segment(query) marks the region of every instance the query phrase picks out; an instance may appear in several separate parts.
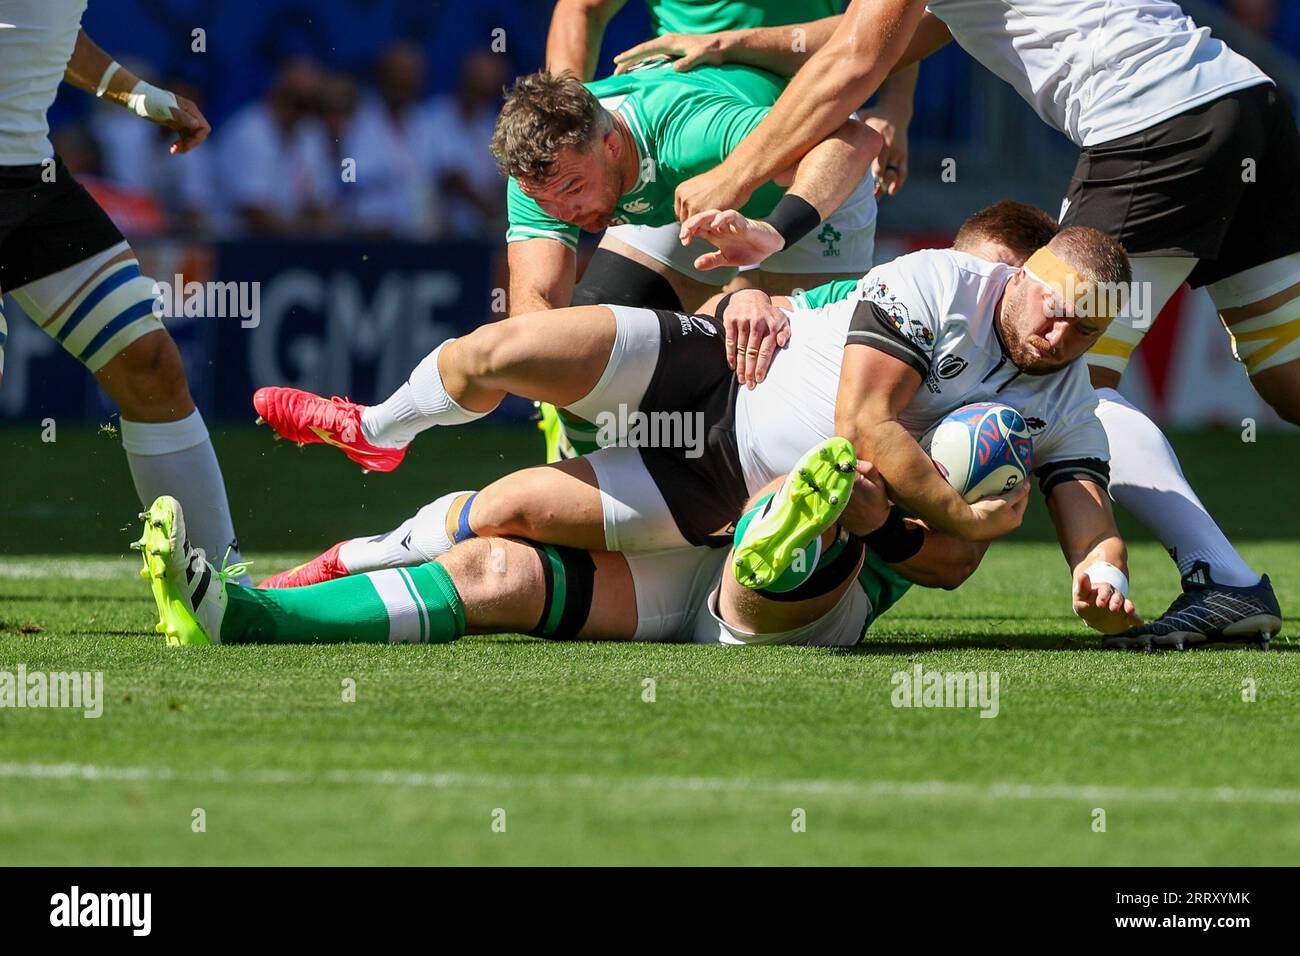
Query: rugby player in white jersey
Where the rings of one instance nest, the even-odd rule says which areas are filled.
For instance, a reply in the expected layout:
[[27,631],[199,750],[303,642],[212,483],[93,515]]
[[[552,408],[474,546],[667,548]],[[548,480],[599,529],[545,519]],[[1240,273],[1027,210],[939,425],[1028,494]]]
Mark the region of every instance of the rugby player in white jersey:
[[1151,290],[1149,311],[1115,321],[1087,356],[1114,457],[1110,492],[1153,531],[1179,565],[1184,592],[1162,617],[1110,643],[1117,647],[1189,646],[1211,639],[1253,640],[1240,622],[1278,614],[1271,585],[1241,559],[1187,483],[1172,448],[1156,425],[1114,390],[1135,346],[1171,295],[1185,281],[1207,289],[1257,392],[1285,418],[1300,424],[1300,140],[1294,119],[1270,77],[1191,20],[1172,0],[926,0],[853,0],[843,16],[802,25],[808,53],[791,49],[789,26],[647,42],[615,59],[626,67],[644,57],[710,51],[706,61],[747,63],[796,75],[769,114],[716,169],[680,184],[675,195],[679,219],[686,224],[713,210],[738,209],[752,189],[815,142],[872,93],[887,75],[955,39],[970,55],[1014,87],[1044,121],[1070,138],[1082,150],[1061,214],[1061,226],[1090,225],[1121,241],[1133,260],[1134,278]]
[[[122,441],[136,490],[145,506],[167,489],[187,503],[190,531],[196,543],[218,556],[229,550],[237,560],[237,547],[221,472],[205,425],[191,398],[179,351],[154,312],[154,283],[142,274],[134,253],[112,221],[55,155],[48,137],[47,113],[62,80],[178,133],[170,152],[182,155],[203,143],[211,128],[193,102],[140,80],[105,53],[79,28],[87,0],[0,0],[0,291],[10,293],[28,315],[88,369],[120,409]],[[0,313],[0,376],[8,327]]]
[[[1036,422],[1035,466],[1073,574],[1072,606],[1092,627],[1111,633],[1136,619],[1127,591],[1124,549],[1104,495],[1106,444],[1079,355],[1106,321],[1044,311],[1051,289],[1027,270],[946,249],[910,255],[867,274],[851,297],[791,312],[791,346],[758,389],[738,390],[712,318],[621,307],[581,307],[496,322],[439,350],[448,426],[495,406],[508,390],[528,397],[557,398],[593,419],[619,406],[621,418],[672,411],[700,414],[707,436],[701,447],[606,447],[584,458],[515,473],[480,491],[447,494],[390,534],[343,543],[275,583],[308,587],[263,592],[227,586],[184,541],[183,516],[169,499],[156,503],[142,542],[166,631],[181,641],[450,640],[469,630],[527,630],[542,636],[739,643],[851,644],[913,582],[954,588],[977,566],[987,542],[1019,526],[1028,486],[1007,497],[968,505],[940,480],[911,437],[933,483],[911,474],[912,462],[883,444],[887,472],[859,461],[853,509],[839,514],[855,484],[853,449],[831,432],[838,426],[875,442],[874,421],[843,410],[874,411],[880,401],[897,403],[916,435],[961,405],[986,399],[1012,402]],[[1128,264],[1117,244],[1091,229],[1065,231],[1035,257],[1075,271],[1081,282],[1122,281]],[[739,517],[735,557],[772,552],[774,534],[803,533],[796,548],[811,558],[762,582],[724,573],[725,548]],[[861,342],[875,359],[903,367],[883,391],[851,364],[840,382],[839,362]],[[932,360],[951,381],[943,391],[920,395],[914,365]],[[896,494],[937,532],[888,508],[883,486],[897,487]],[[789,521],[791,501],[823,496],[814,511]],[[914,374],[911,397],[894,384]]]

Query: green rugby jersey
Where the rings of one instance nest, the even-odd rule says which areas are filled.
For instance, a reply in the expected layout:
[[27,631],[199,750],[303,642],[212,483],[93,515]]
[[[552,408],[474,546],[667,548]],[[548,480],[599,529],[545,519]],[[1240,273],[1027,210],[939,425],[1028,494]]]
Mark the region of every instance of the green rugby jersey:
[[844,4],[839,0],[646,0],[654,33],[659,36],[668,33],[700,34],[763,26],[777,26],[811,21],[842,13]]
[[859,284],[860,279],[837,279],[797,294],[792,297],[794,306],[800,309],[816,309],[831,303],[847,298]]
[[[739,65],[723,65],[679,73],[666,66],[638,70],[585,84],[608,108],[626,119],[637,145],[641,175],[631,190],[619,198],[618,209],[609,225],[635,224],[660,227],[676,221],[673,196],[679,183],[718,166],[764,117],[781,92],[786,80],[765,71]],[[535,238],[557,239],[576,249],[580,228],[548,216],[511,178],[507,186],[508,243]],[[741,211],[750,217],[768,216],[785,190],[770,182],[757,190]]]

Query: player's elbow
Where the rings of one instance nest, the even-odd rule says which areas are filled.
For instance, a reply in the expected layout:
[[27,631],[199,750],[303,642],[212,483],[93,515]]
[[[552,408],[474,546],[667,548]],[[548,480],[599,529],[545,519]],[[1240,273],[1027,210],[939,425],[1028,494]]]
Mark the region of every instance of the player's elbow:
[[947,590],[954,590],[966,582],[977,570],[988,547],[988,542],[975,542],[952,538],[946,551],[944,562],[935,568],[935,578],[931,586]]

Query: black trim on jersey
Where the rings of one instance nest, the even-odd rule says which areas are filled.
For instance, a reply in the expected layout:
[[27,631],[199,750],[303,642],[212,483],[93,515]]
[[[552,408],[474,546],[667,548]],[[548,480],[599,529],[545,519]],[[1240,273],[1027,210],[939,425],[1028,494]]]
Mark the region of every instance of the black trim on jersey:
[[869,300],[862,300],[855,306],[845,344],[862,344],[883,352],[904,362],[914,369],[924,378],[930,372],[931,358],[900,331],[888,314],[880,305]]
[[1048,463],[1035,470],[1040,489],[1047,497],[1055,487],[1063,482],[1073,480],[1090,481],[1098,485],[1104,490],[1108,488],[1110,473],[1108,461],[1096,458],[1081,458]]

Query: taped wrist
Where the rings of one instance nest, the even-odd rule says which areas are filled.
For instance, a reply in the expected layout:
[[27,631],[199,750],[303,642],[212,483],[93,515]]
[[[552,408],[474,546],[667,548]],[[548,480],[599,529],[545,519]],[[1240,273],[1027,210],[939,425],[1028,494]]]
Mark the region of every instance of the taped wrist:
[[172,109],[178,105],[175,95],[169,91],[161,89],[141,80],[133,88],[127,97],[127,108],[141,117],[156,121],[168,121],[172,119]]
[[589,552],[574,548],[530,543],[540,558],[544,577],[545,597],[543,609],[537,626],[527,633],[531,635],[552,639],[575,639],[588,619],[593,599],[595,564]]
[[883,525],[879,528],[863,537],[867,547],[883,561],[890,564],[898,563],[912,557],[919,552],[924,544],[926,530],[919,526],[910,526],[905,523],[902,510],[896,504],[891,509]]
[[778,233],[784,241],[784,248],[788,249],[818,226],[822,220],[816,208],[799,196],[787,193],[778,202],[766,220]]
[[114,59],[106,68],[99,81],[96,91],[96,96],[102,98],[108,90],[111,79],[121,68],[121,64]]

